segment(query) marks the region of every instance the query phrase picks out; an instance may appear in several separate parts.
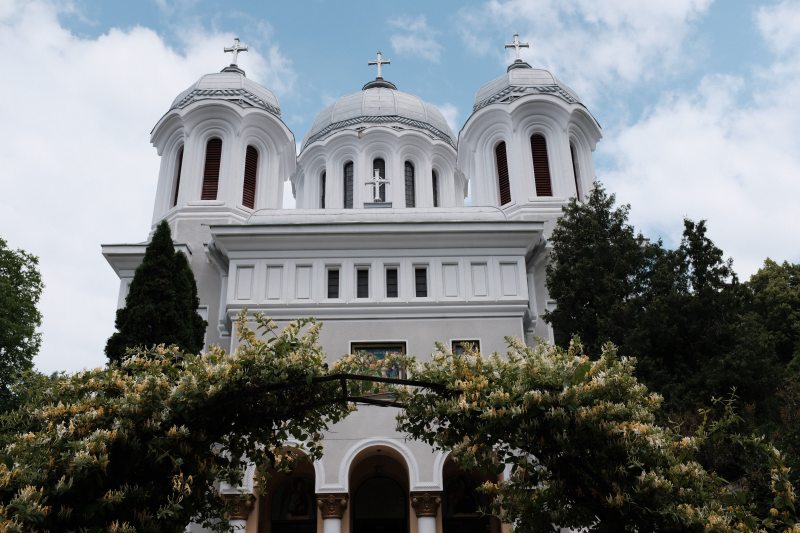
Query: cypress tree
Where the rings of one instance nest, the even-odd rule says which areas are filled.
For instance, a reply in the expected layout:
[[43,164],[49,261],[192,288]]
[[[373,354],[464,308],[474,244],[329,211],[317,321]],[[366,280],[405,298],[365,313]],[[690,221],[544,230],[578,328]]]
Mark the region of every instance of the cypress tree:
[[178,345],[183,352],[196,353],[202,349],[206,323],[197,313],[199,302],[195,280],[187,259],[182,253],[175,251],[168,224],[163,220],[157,228],[131,283],[125,307],[117,311],[115,326],[117,330],[107,341],[105,352],[111,363],[118,363],[125,357],[126,349],[139,346],[148,347],[159,344]]

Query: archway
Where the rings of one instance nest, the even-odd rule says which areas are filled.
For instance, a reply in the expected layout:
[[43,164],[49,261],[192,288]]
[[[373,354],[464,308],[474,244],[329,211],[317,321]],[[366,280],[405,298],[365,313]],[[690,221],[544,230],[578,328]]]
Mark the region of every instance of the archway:
[[409,533],[409,508],[408,475],[407,470],[398,453],[393,450],[382,447],[376,447],[363,451],[355,461],[350,473],[351,501],[350,521],[352,533]]
[[258,499],[258,533],[317,533],[317,509],[315,493],[315,477],[313,465],[307,460],[299,460],[291,473],[272,472],[271,477],[264,495]]
[[487,496],[478,489],[485,481],[496,481],[498,476],[487,473],[462,471],[452,459],[448,459],[445,463],[443,470],[443,478],[444,490],[442,506],[442,533],[500,533],[501,527],[499,520],[495,517],[484,513],[488,510],[490,502]]

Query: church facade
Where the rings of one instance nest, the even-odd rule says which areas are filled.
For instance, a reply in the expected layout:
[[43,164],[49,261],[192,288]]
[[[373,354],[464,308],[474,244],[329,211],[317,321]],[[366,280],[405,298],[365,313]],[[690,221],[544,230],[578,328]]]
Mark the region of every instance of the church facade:
[[[231,323],[242,310],[259,311],[281,323],[310,315],[324,322],[320,342],[331,361],[349,353],[368,352],[379,358],[392,351],[428,358],[437,341],[456,351],[469,344],[486,353],[505,351],[504,336],[552,339],[552,333],[541,317],[551,303],[544,283],[548,236],[566,200],[586,194],[594,181],[592,154],[602,130],[574,92],[547,71],[533,68],[519,57],[521,43],[514,37],[517,59],[504,74],[477,90],[472,113],[456,137],[437,108],[398,88],[381,74],[386,61],[377,53],[378,77],[319,112],[298,153],[295,137],[282,120],[278,99],[267,89],[249,79],[236,64],[236,54],[244,49],[236,40],[233,63],[220,72],[206,75],[177,96],[151,133],[161,162],[152,226],[167,219],[177,247],[188,256],[197,281],[202,313],[209,323],[205,343],[236,349]],[[508,528],[477,512],[482,503],[474,488],[486,479],[461,471],[446,455],[394,431],[395,408],[363,406],[326,432],[324,458],[287,476],[277,476],[258,498],[249,471],[242,486],[221,489],[241,502],[233,523],[249,533],[498,532]],[[104,244],[102,252],[121,279],[119,306],[124,305],[127,288],[147,244]],[[284,182],[290,181],[297,208],[282,208]]]

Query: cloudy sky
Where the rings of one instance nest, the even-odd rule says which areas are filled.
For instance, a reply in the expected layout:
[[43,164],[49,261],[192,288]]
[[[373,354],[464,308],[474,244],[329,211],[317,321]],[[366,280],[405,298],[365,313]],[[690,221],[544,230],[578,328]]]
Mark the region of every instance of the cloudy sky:
[[683,217],[708,220],[711,238],[735,261],[735,269],[746,279],[767,258],[800,262],[800,1],[696,0],[610,0],[376,1],[236,2],[145,0],[139,2],[0,0],[0,235],[12,246],[37,254],[46,287],[41,302],[44,343],[35,365],[43,371],[72,370],[104,364],[103,346],[112,329],[119,281],[100,253],[100,243],[140,242],[148,237],[159,162],[148,133],[176,95],[204,73],[217,71],[229,62],[221,50],[237,35],[251,50],[239,59],[248,76],[277,93],[287,125],[301,141],[318,110],[340,96],[357,90],[375,74],[366,64],[379,49],[392,61],[383,75],[403,89],[439,106],[456,132],[468,117],[474,92],[484,83],[502,74],[511,57],[502,47],[516,31],[533,46],[524,56],[534,67],[547,68],[576,90],[602,125],[604,137],[595,154],[598,178],[623,202],[632,204],[631,220],[642,232],[671,246],[679,239]]

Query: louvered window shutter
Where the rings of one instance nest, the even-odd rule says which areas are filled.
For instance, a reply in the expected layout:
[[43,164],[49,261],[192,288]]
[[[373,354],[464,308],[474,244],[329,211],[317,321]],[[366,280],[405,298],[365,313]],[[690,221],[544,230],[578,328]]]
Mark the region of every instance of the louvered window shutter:
[[253,209],[255,203],[256,181],[259,155],[257,150],[252,146],[248,146],[246,152],[242,204],[246,207]]
[[439,191],[438,174],[434,169],[432,172],[432,185],[433,203],[433,207],[439,207]]
[[546,141],[543,135],[539,134],[534,134],[530,140],[533,163],[536,194],[538,196],[552,196],[552,189]]
[[[385,178],[386,176],[385,162],[383,158],[378,158],[373,161],[373,169],[377,169],[381,178]],[[379,195],[381,203],[386,201],[386,186],[384,182],[379,185]],[[370,179],[373,179],[373,176],[370,176]]]
[[201,196],[201,200],[216,200],[217,196],[220,168],[222,145],[221,139],[217,138],[211,138],[207,144]]
[[405,191],[406,207],[415,208],[415,170],[412,163],[407,161],[405,164]]
[[498,186],[500,202],[501,206],[511,202],[511,196],[509,176],[505,142],[500,142],[495,149],[496,162],[498,178]]
[[343,181],[344,185],[344,208],[353,208],[353,162],[349,162],[344,165],[344,177]]
[[172,207],[177,205],[180,184],[180,180],[182,171],[182,163],[184,151],[184,147],[181,146],[177,154],[176,163],[175,182],[173,199],[172,203]]
[[326,170],[321,173],[320,183],[321,187],[320,202],[320,208],[324,209],[325,207],[326,184]]

